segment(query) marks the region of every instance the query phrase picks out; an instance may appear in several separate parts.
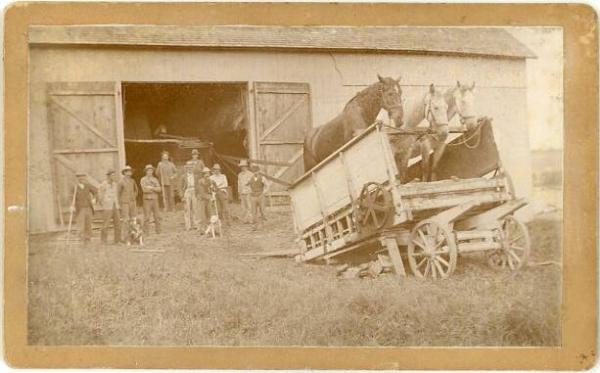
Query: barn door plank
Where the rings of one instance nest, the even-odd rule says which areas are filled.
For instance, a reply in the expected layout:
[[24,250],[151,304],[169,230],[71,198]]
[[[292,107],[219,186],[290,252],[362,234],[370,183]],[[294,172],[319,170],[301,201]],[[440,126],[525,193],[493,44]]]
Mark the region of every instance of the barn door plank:
[[305,104],[305,97],[297,101],[273,124],[266,130],[261,134],[261,140],[265,139],[282,124],[297,110],[303,105]]
[[[60,163],[66,168],[74,174],[79,170],[76,165],[67,158],[64,156],[60,154],[54,154],[54,159]],[[91,184],[96,187],[100,186],[100,181],[97,180],[94,176],[88,175],[87,174],[87,178],[90,183]]]
[[101,133],[92,125],[88,123],[77,115],[64,104],[51,95],[50,98],[53,102],[53,103],[59,107],[75,119],[82,125],[86,127],[88,130],[94,134],[108,145],[114,148],[115,144],[108,139]]
[[98,187],[108,168],[117,169],[125,162],[120,84],[116,82],[52,82],[47,85],[47,103],[53,178],[53,191],[55,195],[55,215],[57,222],[64,221],[62,214],[68,212],[71,201],[72,188],[76,180],[75,173],[80,170],[86,173],[90,184]]
[[[255,143],[257,150],[257,158],[275,163],[264,168],[265,173],[290,183],[303,174],[304,170],[302,161],[303,149],[303,140],[306,132],[312,125],[312,118],[310,104],[310,86],[306,83],[264,82],[254,82],[254,123]],[[270,184],[268,191],[268,195],[279,196],[285,195],[286,187],[278,184]],[[286,165],[276,166],[278,162]]]

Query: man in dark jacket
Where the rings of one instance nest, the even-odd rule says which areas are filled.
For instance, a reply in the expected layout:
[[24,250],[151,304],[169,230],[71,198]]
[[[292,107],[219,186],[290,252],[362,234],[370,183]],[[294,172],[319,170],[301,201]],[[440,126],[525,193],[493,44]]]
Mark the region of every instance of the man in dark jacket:
[[175,165],[169,158],[169,154],[166,150],[161,153],[161,160],[158,164],[156,170],[156,176],[160,181],[162,189],[163,196],[163,200],[165,211],[173,211],[175,204],[174,193],[175,183],[175,179],[177,175],[177,170]]
[[136,200],[138,193],[138,188],[132,177],[133,169],[129,166],[125,166],[121,172],[123,176],[117,186],[118,195],[122,221],[122,229],[121,231],[123,235],[122,242],[126,242],[130,229],[130,224],[133,219],[137,218],[137,207]]
[[76,172],[77,182],[74,193],[75,193],[74,205],[71,206],[71,212],[76,213],[76,220],[78,224],[81,240],[85,243],[91,241],[92,229],[93,206],[97,195],[97,189],[88,182],[86,178],[86,174],[82,172]]

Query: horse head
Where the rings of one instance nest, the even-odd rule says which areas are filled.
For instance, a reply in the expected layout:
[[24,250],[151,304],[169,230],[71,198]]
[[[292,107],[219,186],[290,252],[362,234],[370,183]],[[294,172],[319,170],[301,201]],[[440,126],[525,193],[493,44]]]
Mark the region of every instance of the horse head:
[[399,82],[401,78],[395,79],[388,77],[382,77],[378,74],[382,106],[388,113],[389,118],[393,121],[396,127],[401,127],[403,124],[403,119],[404,113],[403,109],[402,92]]
[[471,86],[462,84],[458,81],[453,93],[453,97],[456,107],[456,113],[459,115],[461,123],[470,129],[474,127],[477,121],[475,107],[475,82],[473,82]]
[[448,105],[444,97],[444,94],[431,83],[429,89],[429,90],[424,99],[424,118],[432,125],[447,125],[449,121],[448,116],[447,109],[448,111]]

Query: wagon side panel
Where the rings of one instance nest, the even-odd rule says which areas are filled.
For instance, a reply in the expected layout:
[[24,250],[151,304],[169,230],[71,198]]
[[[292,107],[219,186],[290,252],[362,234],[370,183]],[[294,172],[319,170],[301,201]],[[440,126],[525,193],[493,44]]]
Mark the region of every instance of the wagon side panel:
[[298,184],[292,189],[290,191],[290,196],[295,208],[295,214],[296,224],[300,232],[304,231],[308,227],[321,219],[322,217],[316,191],[312,184],[310,179],[306,179]]
[[347,167],[347,171],[355,187],[353,198],[356,198],[360,193],[362,186],[369,182],[385,183],[390,178],[388,171],[386,151],[388,151],[387,147],[382,146],[381,134],[377,131],[373,131],[361,141],[344,153],[344,157]]

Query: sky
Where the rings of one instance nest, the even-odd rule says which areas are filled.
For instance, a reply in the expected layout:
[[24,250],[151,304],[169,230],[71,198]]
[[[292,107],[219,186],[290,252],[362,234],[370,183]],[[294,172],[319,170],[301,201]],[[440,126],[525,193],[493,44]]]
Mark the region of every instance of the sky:
[[537,59],[527,59],[527,86],[528,122],[531,148],[534,150],[563,149],[563,37],[562,28],[556,27],[511,27],[506,29],[537,55]]

